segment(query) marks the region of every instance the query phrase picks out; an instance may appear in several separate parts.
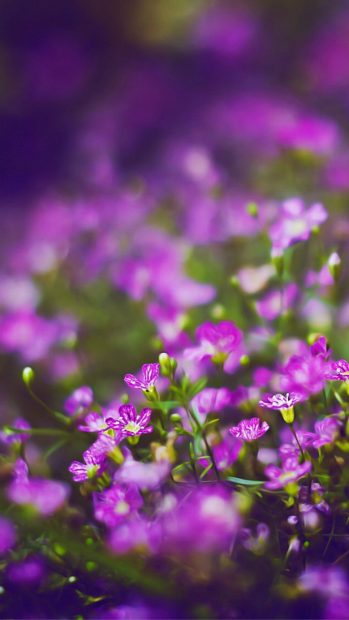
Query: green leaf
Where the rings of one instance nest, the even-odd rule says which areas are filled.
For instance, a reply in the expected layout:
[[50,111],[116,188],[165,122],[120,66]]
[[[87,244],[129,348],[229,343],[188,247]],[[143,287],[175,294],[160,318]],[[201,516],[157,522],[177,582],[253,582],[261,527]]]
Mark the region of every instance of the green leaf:
[[257,486],[262,485],[266,482],[265,481],[244,479],[237,477],[227,477],[226,480],[233,483],[248,486]]
[[192,384],[188,390],[188,394],[189,393],[191,397],[193,397],[201,391],[207,384],[207,377],[203,377],[199,379],[199,380]]
[[152,409],[159,409],[166,412],[173,408],[177,408],[181,406],[179,402],[177,401],[157,401],[153,402],[148,402],[150,403],[146,405]]

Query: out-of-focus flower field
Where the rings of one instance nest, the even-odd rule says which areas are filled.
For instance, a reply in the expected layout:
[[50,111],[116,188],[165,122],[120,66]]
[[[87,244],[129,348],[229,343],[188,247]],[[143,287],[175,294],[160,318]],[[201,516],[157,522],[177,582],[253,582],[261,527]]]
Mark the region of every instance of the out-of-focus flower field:
[[0,148],[2,152],[0,176],[0,618],[119,619],[347,619],[349,615],[349,358],[349,5],[321,0],[229,0],[39,1],[3,0],[0,9]]

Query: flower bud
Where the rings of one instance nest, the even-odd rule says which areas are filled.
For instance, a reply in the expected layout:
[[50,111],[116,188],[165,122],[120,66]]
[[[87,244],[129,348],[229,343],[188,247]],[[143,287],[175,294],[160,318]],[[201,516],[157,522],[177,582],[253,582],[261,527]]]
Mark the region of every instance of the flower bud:
[[329,256],[328,261],[328,266],[330,273],[332,276],[335,282],[337,282],[339,278],[341,270],[341,260],[337,252],[334,252]]
[[162,352],[164,353],[160,353],[159,358],[158,357],[160,366],[161,374],[166,377],[173,377],[176,369],[177,367],[177,363],[175,359],[170,357],[166,352]]
[[248,214],[252,217],[257,218],[259,213],[258,205],[254,202],[249,202],[246,207],[246,210]]
[[25,367],[22,372],[22,379],[26,386],[29,387],[33,381],[35,377],[35,374],[32,368],[30,367]]
[[283,274],[284,268],[284,255],[278,251],[273,250],[271,257],[273,266],[274,265],[277,274],[280,278]]

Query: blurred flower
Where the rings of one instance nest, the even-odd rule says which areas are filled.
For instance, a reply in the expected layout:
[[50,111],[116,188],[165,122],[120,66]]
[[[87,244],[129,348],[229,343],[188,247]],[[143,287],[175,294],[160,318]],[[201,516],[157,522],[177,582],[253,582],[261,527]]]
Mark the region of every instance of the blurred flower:
[[89,408],[93,401],[93,393],[92,389],[88,386],[82,386],[73,391],[73,392],[65,402],[64,405],[64,409],[68,414],[73,416],[82,414],[85,410]]
[[275,490],[287,487],[288,484],[295,482],[309,473],[312,469],[312,465],[310,461],[306,461],[300,464],[296,458],[287,458],[282,464],[282,469],[274,465],[269,465],[265,468],[264,473],[269,479],[269,481],[265,483],[266,488]]
[[322,204],[318,203],[314,204],[308,209],[306,209],[302,200],[298,198],[294,198],[286,201],[282,204],[281,213],[278,213],[278,219],[270,228],[270,235],[272,242],[272,252],[276,255],[282,254],[285,249],[297,242],[307,240],[310,236],[312,230],[320,225],[327,219],[328,215]]
[[205,416],[211,412],[219,412],[230,404],[232,403],[233,396],[231,391],[227,388],[221,387],[223,388],[205,388],[194,397],[192,401],[192,405],[200,415]]
[[14,546],[16,539],[16,533],[15,528],[10,520],[2,516],[0,518],[0,555],[4,554],[10,549]]
[[61,508],[64,504],[69,494],[70,489],[67,485],[61,482],[40,478],[28,477],[28,468],[23,460],[19,459],[16,464],[15,471],[15,478],[7,488],[7,495],[10,500],[17,504],[31,507],[36,509],[42,516],[47,517]]
[[100,521],[111,528],[117,525],[126,519],[143,505],[143,500],[136,486],[132,485],[128,485],[114,484],[112,487],[100,493],[94,493],[94,513],[96,520]]
[[[18,432],[5,427],[0,431],[0,443],[3,443],[7,445],[10,445],[17,442],[24,442],[29,439],[30,435],[29,433],[25,433],[26,430],[30,430],[32,428],[27,421],[23,418],[18,418],[11,423],[11,428],[18,429]],[[19,432],[23,430],[25,432]]]

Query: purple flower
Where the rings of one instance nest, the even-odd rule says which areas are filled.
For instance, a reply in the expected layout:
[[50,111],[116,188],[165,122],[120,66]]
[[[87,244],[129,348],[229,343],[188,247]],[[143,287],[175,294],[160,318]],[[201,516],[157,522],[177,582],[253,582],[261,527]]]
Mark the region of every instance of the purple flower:
[[188,358],[197,361],[208,359],[215,363],[224,363],[224,369],[228,372],[233,372],[238,364],[243,352],[241,345],[242,337],[242,333],[232,321],[223,321],[217,324],[207,322],[200,325],[196,331],[196,338],[199,342],[198,346],[186,349],[183,354]]
[[[106,426],[105,420],[106,416],[103,417],[102,415],[96,412],[90,412],[85,418],[83,424],[79,424],[77,428],[83,432],[87,432],[91,433],[102,432],[105,428],[105,424]],[[107,414],[109,417],[112,412],[111,410]],[[118,414],[115,414],[117,418]]]
[[100,493],[94,494],[94,512],[96,520],[100,521],[109,527],[114,527],[126,519],[143,505],[143,500],[137,488],[133,485],[125,485],[115,484],[114,486]]
[[269,394],[265,394],[263,398],[259,402],[259,406],[270,409],[276,410],[289,409],[299,402],[303,400],[303,397],[300,393],[290,392],[285,394],[277,394],[273,395]]
[[[23,432],[17,432],[4,427],[2,431],[0,431],[0,442],[1,442],[7,445],[10,445],[16,442],[23,442],[27,440],[31,436],[27,433]],[[11,428],[15,428],[19,431],[23,431],[30,430],[30,425],[24,418],[18,418],[11,424]]]
[[305,395],[317,393],[323,389],[325,381],[328,363],[322,355],[314,355],[310,349],[306,349],[304,353],[300,355],[292,355],[282,370],[282,389],[286,391],[294,391]]
[[15,542],[16,538],[16,534],[15,529],[11,521],[4,517],[0,517],[0,555],[5,554],[8,550],[12,548]]
[[[148,550],[155,552],[158,547],[159,532],[153,523],[133,512],[130,518],[118,523],[116,527],[111,531],[108,542],[109,549],[117,554],[125,554],[133,551]],[[130,619],[138,616],[131,615]]]
[[349,364],[346,360],[342,359],[337,361],[333,361],[330,365],[330,367],[325,376],[328,380],[332,380],[349,381]]
[[314,428],[315,432],[313,433],[308,433],[308,446],[319,449],[321,446],[330,444],[334,442],[338,433],[340,425],[340,422],[334,418],[330,417],[325,418],[325,419],[317,421]]
[[221,442],[217,444],[213,444],[211,447],[217,467],[219,471],[223,471],[230,467],[237,459],[243,444],[240,440],[236,438],[225,430],[222,434],[223,438]]
[[285,249],[297,242],[307,240],[310,236],[312,230],[324,222],[328,216],[327,212],[321,203],[314,204],[306,210],[303,201],[298,198],[293,198],[284,202],[281,208],[281,212],[278,212],[278,220],[270,227],[270,234],[272,242],[272,253],[276,256],[282,254]]
[[88,386],[82,386],[73,391],[73,392],[65,402],[64,409],[68,414],[73,416],[81,414],[86,409],[92,405],[93,399],[93,393],[92,389]]
[[45,575],[45,567],[42,558],[37,556],[30,556],[15,563],[9,564],[6,573],[6,578],[13,583],[24,585],[37,586],[42,580]]
[[132,388],[147,391],[151,389],[155,384],[159,376],[160,366],[158,363],[152,363],[150,364],[144,364],[142,367],[142,372],[143,380],[139,380],[135,375],[131,374],[127,374],[124,376],[124,380],[127,385]]
[[86,480],[90,479],[102,473],[103,469],[103,464],[101,456],[98,458],[94,452],[90,450],[84,452],[83,456],[85,463],[82,463],[78,461],[73,461],[68,469],[73,476],[73,480],[76,482],[82,482]]
[[205,488],[199,487],[177,500],[174,496],[164,497],[164,506],[160,521],[163,529],[163,544],[175,553],[186,554],[196,551],[200,553],[229,550],[233,539],[239,527],[240,519],[234,498],[234,494],[220,485],[216,484]]
[[296,284],[292,283],[286,286],[282,294],[277,290],[270,291],[261,299],[256,302],[256,307],[259,315],[269,321],[272,321],[280,315],[282,311],[288,310],[294,302],[298,294],[298,288]]
[[194,397],[192,401],[192,405],[196,408],[197,412],[202,415],[206,415],[211,412],[219,412],[230,404],[232,400],[232,394],[229,389],[223,387],[221,388],[205,388]]
[[320,357],[326,360],[328,359],[331,354],[331,349],[330,351],[328,344],[327,339],[325,336],[321,336],[311,345],[310,349],[311,355],[314,357]]
[[48,480],[40,478],[32,478],[28,476],[28,469],[25,462],[21,459],[16,462],[15,471],[15,480],[7,487],[7,495],[10,500],[19,505],[28,505],[36,509],[44,517],[49,516],[61,508],[65,502],[69,494],[70,489],[66,484],[56,481]]
[[110,417],[106,419],[107,426],[112,429],[119,432],[124,436],[136,436],[152,432],[153,428],[152,426],[147,426],[151,416],[152,410],[148,408],[143,409],[139,415],[134,406],[130,404],[120,405],[119,412],[119,417],[115,419]]
[[281,489],[305,476],[311,470],[312,466],[310,460],[300,464],[296,458],[287,458],[282,464],[282,469],[274,465],[268,465],[265,469],[264,473],[270,479],[265,484],[266,488],[273,490]]
[[114,474],[114,481],[118,483],[131,484],[142,490],[153,490],[161,486],[161,485],[168,475],[170,468],[170,464],[166,461],[146,463],[140,462],[135,460],[130,456]]
[[235,438],[241,439],[248,442],[253,441],[261,437],[269,430],[269,426],[267,422],[263,421],[256,417],[253,418],[241,420],[238,425],[230,428],[229,431]]

